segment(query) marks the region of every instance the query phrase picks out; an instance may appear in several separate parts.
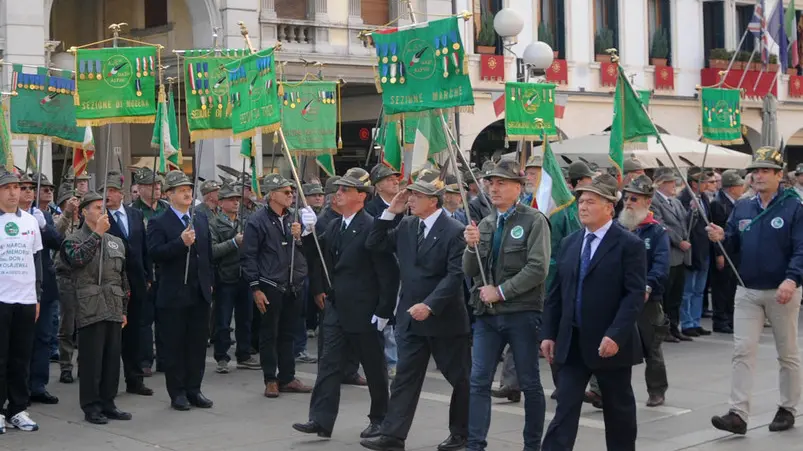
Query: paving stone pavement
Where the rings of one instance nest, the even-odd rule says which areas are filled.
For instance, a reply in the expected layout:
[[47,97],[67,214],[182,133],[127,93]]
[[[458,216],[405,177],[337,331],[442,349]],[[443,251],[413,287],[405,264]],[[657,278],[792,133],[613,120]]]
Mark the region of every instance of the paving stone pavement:
[[[0,451],[140,451],[157,449],[180,451],[353,451],[360,450],[358,434],[367,425],[368,391],[362,387],[343,386],[340,413],[331,441],[296,433],[290,424],[307,420],[309,395],[284,395],[274,400],[264,399],[260,371],[232,369],[230,374],[221,375],[214,372],[214,361],[209,357],[203,391],[215,403],[214,409],[177,412],[170,409],[162,374],[145,380],[157,393],[151,398],[121,393],[117,400],[119,408],[133,413],[133,421],[97,426],[85,422],[78,403],[78,386],[58,383],[58,365],[51,365],[50,391],[62,400],[55,406],[34,405],[29,410],[41,427],[39,432],[28,433],[12,430],[0,437]],[[769,433],[767,426],[775,412],[777,400],[777,363],[770,329],[764,329],[757,362],[752,410],[747,437],[734,437],[710,427],[710,416],[727,412],[730,377],[731,338],[717,334],[686,343],[664,345],[670,382],[666,405],[658,408],[645,408],[646,394],[642,366],[634,368],[634,384],[638,405],[639,435],[637,449],[641,451],[668,451],[683,450],[708,451],[803,450],[803,427],[781,433]],[[432,364],[407,444],[407,450],[433,450],[448,434],[447,422],[450,387]],[[494,400],[488,451],[522,450],[523,405]],[[585,405],[575,450],[604,450],[604,423],[601,411]],[[298,376],[308,384],[314,383],[316,365],[298,365]],[[547,395],[552,388],[548,365],[541,372]],[[555,410],[556,402],[547,398],[547,421]],[[307,349],[317,349],[313,339]]]

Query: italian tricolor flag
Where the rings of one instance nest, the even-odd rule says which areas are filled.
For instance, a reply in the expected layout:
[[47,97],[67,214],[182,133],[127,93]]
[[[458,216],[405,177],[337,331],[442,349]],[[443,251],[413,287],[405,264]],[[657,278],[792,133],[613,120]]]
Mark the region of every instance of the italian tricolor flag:
[[562,175],[561,169],[550,147],[549,141],[544,136],[543,147],[543,163],[541,179],[535,195],[539,211],[548,217],[562,210],[570,207],[576,209],[575,198],[566,183]]

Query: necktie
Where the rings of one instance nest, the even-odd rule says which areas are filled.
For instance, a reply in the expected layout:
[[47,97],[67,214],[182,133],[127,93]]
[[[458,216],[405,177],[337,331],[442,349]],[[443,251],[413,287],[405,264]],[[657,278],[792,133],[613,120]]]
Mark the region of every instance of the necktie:
[[575,316],[578,326],[581,324],[582,289],[584,278],[586,277],[589,267],[591,259],[591,248],[592,242],[596,239],[596,235],[592,234],[588,234],[585,239],[585,243],[581,255],[579,278],[577,285],[577,293],[575,309]]
[[184,224],[184,225],[186,228],[189,224],[190,219],[188,215],[187,216],[186,214],[182,216],[182,220]]
[[420,221],[420,223],[417,238],[417,244],[419,249],[424,241],[425,237],[426,224],[422,221]]
[[346,220],[342,220],[342,224],[340,232],[343,234],[345,233],[348,227],[345,221]]
[[501,242],[504,234],[504,230],[506,219],[506,215],[499,215],[498,218],[496,231],[494,232],[492,244],[492,260],[495,262],[497,259],[501,246]]
[[116,221],[123,234],[125,238],[128,238],[128,234],[127,225],[126,225],[122,215],[122,212],[118,211],[114,214]]

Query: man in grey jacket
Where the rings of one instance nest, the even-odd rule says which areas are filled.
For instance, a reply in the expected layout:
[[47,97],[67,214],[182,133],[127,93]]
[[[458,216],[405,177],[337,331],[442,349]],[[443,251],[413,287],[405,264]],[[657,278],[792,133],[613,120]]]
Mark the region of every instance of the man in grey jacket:
[[[491,386],[501,349],[508,343],[512,352],[520,387],[525,397],[525,424],[523,433],[525,450],[539,450],[544,425],[545,403],[539,370],[539,334],[550,251],[550,231],[547,219],[538,211],[518,201],[525,179],[517,162],[504,160],[500,162],[484,176],[489,180],[489,195],[494,208],[477,226],[467,225],[464,234],[467,245],[463,255],[463,271],[475,279],[471,302],[476,318],[474,327],[473,360],[471,378],[468,450],[478,451],[486,449],[491,410]],[[480,264],[485,268],[486,281],[481,279]]]
[[651,205],[651,210],[654,214],[655,219],[663,224],[670,239],[670,271],[664,294],[663,303],[664,311],[670,322],[670,334],[666,334],[665,341],[669,342],[692,341],[691,337],[684,335],[679,328],[679,313],[685,281],[685,268],[684,263],[690,263],[691,251],[691,244],[688,238],[688,213],[676,197],[676,183],[681,180],[672,168],[657,168],[654,174],[654,184],[656,188]]

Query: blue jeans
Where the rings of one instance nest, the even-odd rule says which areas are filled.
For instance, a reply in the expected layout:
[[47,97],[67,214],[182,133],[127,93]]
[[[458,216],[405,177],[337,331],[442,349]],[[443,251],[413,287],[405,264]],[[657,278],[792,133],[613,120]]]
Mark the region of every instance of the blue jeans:
[[706,259],[701,269],[693,270],[686,269],[685,283],[680,311],[681,329],[691,329],[701,327],[700,321],[702,316],[703,304],[703,298],[708,275],[709,263]]
[[474,326],[472,364],[470,384],[469,432],[467,449],[475,451],[485,450],[487,444],[486,439],[491,419],[491,386],[500,355],[506,344],[509,344],[514,360],[520,387],[524,394],[525,422],[523,434],[525,451],[538,451],[540,447],[544,424],[545,410],[545,399],[540,379],[539,360],[541,313],[533,311],[506,314],[477,316]]
[[307,277],[304,282],[300,300],[297,300],[300,313],[299,317],[294,322],[293,333],[294,337],[293,344],[293,349],[294,357],[296,357],[303,352],[306,351],[307,344],[306,325],[306,313],[308,305],[307,301],[309,294],[309,280]]
[[388,326],[383,329],[384,341],[384,348],[387,365],[390,368],[395,368],[397,364],[398,359],[397,352],[397,347],[395,335],[395,326]]
[[235,283],[221,283],[217,285],[215,305],[215,326],[214,357],[216,361],[230,361],[229,350],[231,346],[231,325],[233,315],[236,325],[235,331],[236,345],[235,355],[238,362],[247,361],[251,356],[250,352],[252,313],[252,292],[245,281],[241,280]]
[[40,305],[40,313],[35,328],[35,334],[30,364],[30,392],[34,395],[43,394],[46,390],[49,379],[50,358],[52,351],[52,341],[57,333],[57,328],[54,328],[52,318],[58,307],[58,299],[43,299]]
[[52,320],[54,332],[51,339],[50,348],[51,356],[59,356],[58,337],[57,338],[59,327],[60,309],[58,300],[57,300],[53,309],[53,316]]

